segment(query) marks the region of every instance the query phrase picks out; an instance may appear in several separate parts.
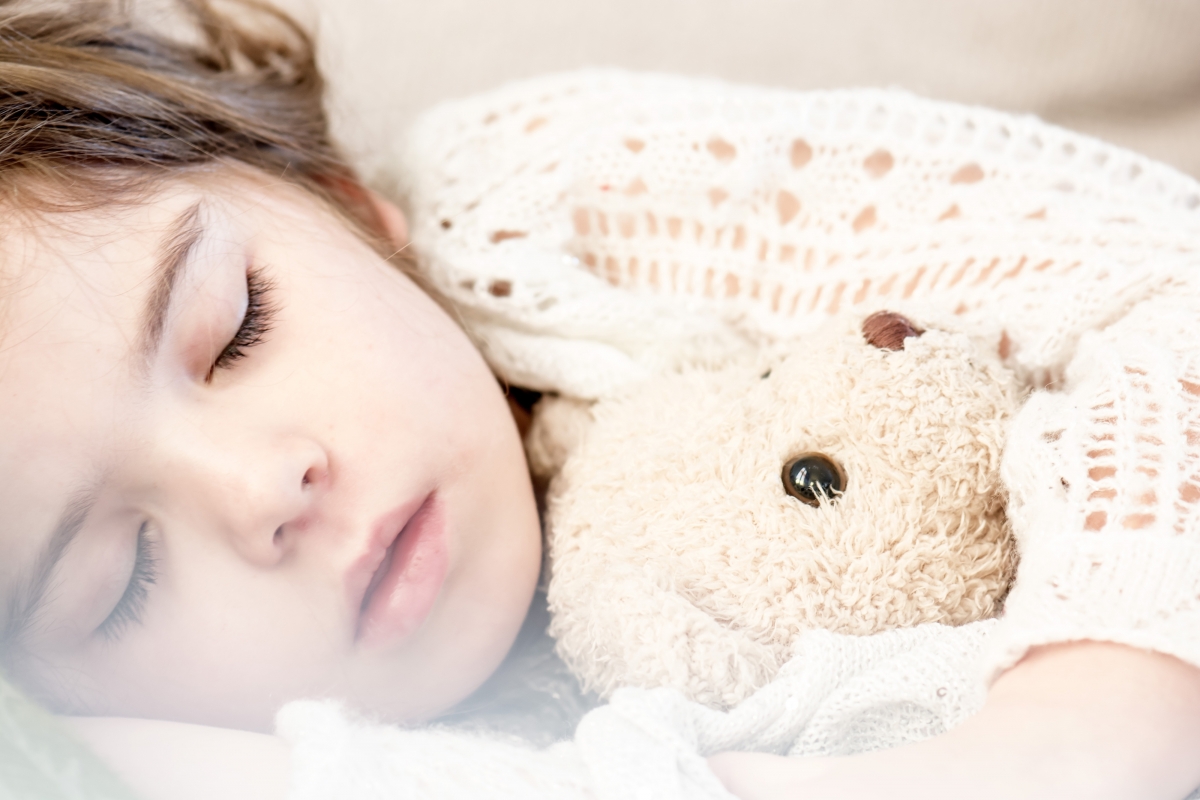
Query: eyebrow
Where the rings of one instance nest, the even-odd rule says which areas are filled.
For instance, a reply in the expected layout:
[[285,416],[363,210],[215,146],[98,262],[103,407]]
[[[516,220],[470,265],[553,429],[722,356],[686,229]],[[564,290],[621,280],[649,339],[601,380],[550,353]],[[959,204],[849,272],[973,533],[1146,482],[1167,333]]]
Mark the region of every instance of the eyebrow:
[[168,315],[175,289],[181,282],[181,276],[191,262],[191,257],[206,231],[201,223],[202,201],[198,201],[183,212],[173,221],[159,249],[160,253],[154,271],[154,284],[142,313],[142,326],[134,352],[143,368],[152,363],[161,345]]
[[45,547],[36,559],[28,574],[28,579],[14,589],[9,598],[7,619],[0,637],[0,646],[7,648],[19,644],[21,639],[35,621],[47,594],[55,569],[81,530],[97,498],[96,488],[90,487],[73,493],[64,508]]

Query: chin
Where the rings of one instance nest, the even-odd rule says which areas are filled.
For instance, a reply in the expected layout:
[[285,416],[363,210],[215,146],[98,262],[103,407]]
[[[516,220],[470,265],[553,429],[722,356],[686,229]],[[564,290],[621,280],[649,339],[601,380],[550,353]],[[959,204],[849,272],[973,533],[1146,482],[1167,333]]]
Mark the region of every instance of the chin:
[[401,653],[381,654],[357,670],[351,681],[364,689],[347,691],[345,695],[360,712],[401,724],[422,722],[441,715],[469,696],[491,676],[505,659],[525,620],[536,585],[537,571],[518,589],[508,582],[506,596],[487,598],[476,596],[459,599],[435,610],[427,625]]

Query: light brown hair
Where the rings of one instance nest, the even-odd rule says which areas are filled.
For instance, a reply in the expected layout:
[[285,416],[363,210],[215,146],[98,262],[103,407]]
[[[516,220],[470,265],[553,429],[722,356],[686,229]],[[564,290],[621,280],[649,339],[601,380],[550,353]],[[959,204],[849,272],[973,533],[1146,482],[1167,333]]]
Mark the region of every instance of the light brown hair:
[[221,11],[209,0],[172,0],[167,9],[174,17],[170,32],[150,25],[121,0],[75,0],[71,3],[0,1],[0,196],[17,207],[62,210],[93,208],[118,199],[138,199],[158,182],[180,172],[225,164],[245,165],[298,185],[329,204],[380,250],[382,226],[353,172],[330,139],[322,99],[324,84],[316,66],[311,38],[289,17],[258,0],[233,0]]

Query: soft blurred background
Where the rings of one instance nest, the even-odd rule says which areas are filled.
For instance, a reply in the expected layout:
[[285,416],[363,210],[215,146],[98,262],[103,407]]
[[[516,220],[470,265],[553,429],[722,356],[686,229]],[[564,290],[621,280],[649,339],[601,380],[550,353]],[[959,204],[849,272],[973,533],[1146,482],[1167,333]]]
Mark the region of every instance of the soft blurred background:
[[1200,0],[278,0],[319,32],[337,131],[370,175],[386,169],[389,147],[397,131],[422,110],[439,101],[487,89],[506,81],[546,72],[600,65],[667,71],[798,89],[873,85],[903,87],[926,96],[1028,113],[1121,144],[1200,177]]
[[[331,91],[330,104],[335,131],[370,179],[386,188],[397,134],[421,111],[442,100],[482,91],[513,79],[592,65],[675,72],[798,89],[868,86],[898,86],[931,97],[1028,113],[1127,146],[1200,178],[1200,0],[275,0],[316,32]],[[114,797],[126,796],[44,715],[0,682],[0,797]],[[133,0],[151,6],[163,0]]]

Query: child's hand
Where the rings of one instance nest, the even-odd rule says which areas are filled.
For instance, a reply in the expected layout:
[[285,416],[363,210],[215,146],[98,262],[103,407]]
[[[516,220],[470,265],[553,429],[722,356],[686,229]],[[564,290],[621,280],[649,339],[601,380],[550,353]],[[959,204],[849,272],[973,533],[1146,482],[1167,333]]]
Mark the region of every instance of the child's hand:
[[731,792],[746,800],[771,800],[775,798],[929,800],[969,797],[979,800],[1074,800],[1180,800],[1200,784],[1200,671],[1173,658],[1113,644],[1084,642],[1038,648],[996,682],[982,711],[952,732],[914,745],[854,757],[789,759],[762,754],[724,753],[710,758],[710,766]]

